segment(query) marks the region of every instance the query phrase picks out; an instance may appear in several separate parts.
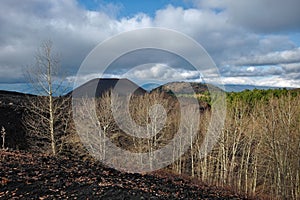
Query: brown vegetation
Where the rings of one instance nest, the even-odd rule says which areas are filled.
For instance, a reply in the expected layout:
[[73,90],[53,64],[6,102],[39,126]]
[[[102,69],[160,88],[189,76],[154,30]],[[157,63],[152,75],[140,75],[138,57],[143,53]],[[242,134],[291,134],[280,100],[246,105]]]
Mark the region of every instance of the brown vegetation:
[[[206,133],[207,127],[211,119],[210,110],[201,111],[199,131],[191,146],[185,154],[167,167],[176,174],[186,174],[196,178],[208,184],[231,188],[239,192],[245,193],[249,196],[266,195],[274,198],[299,199],[300,191],[299,183],[300,177],[300,96],[288,92],[282,95],[272,94],[268,98],[254,99],[250,103],[240,98],[228,99],[227,115],[224,127],[220,134],[221,136],[211,152],[206,157],[202,157],[201,146]],[[149,116],[149,107],[154,104],[160,102],[166,110],[168,115],[164,128],[156,135],[147,139],[142,139],[126,135],[115,123],[110,111],[110,97],[108,93],[99,99],[98,114],[93,117],[96,123],[106,135],[120,147],[135,152],[149,152],[149,166],[156,159],[152,151],[162,147],[170,141],[178,130],[179,113],[175,111],[176,105],[173,100],[155,92],[131,99],[131,114],[137,124],[144,125],[151,123]],[[108,152],[104,152],[105,140],[95,136],[95,143],[88,149],[93,152],[101,152],[98,156],[107,156]],[[86,114],[90,104],[86,102],[82,108]],[[97,150],[96,144],[101,144],[102,151]],[[151,132],[144,132],[148,135],[152,134],[153,129],[146,129]],[[190,127],[192,132],[198,129]],[[191,125],[193,119],[188,119]],[[141,158],[140,162],[146,162]],[[187,129],[186,135],[190,133]]]

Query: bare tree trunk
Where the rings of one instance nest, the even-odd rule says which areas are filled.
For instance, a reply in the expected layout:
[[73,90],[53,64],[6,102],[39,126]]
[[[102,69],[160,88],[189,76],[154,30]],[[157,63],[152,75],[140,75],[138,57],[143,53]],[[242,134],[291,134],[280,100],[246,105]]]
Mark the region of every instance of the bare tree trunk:
[[66,131],[65,127],[67,127],[70,120],[70,110],[69,104],[70,102],[70,97],[55,97],[55,95],[61,95],[64,91],[63,83],[64,79],[58,77],[62,76],[59,71],[60,67],[58,59],[53,53],[52,45],[52,41],[47,41],[42,44],[35,58],[36,64],[28,68],[26,72],[27,78],[30,82],[33,88],[39,96],[35,97],[28,97],[28,104],[25,105],[28,109],[27,115],[24,119],[24,124],[28,131],[29,135],[34,135],[43,139],[49,140],[50,145],[49,149],[53,155],[57,155],[57,146],[64,144],[61,140]]
[[53,155],[56,155],[57,153],[56,149],[56,145],[54,129],[54,122],[53,103],[53,95],[52,76],[51,50],[51,46],[50,44],[46,44],[45,46],[47,63],[47,73],[48,89],[49,107],[49,127],[50,131],[51,143],[52,151]]
[[2,150],[6,149],[5,148],[5,139],[6,131],[4,127],[2,126],[1,132],[2,142]]

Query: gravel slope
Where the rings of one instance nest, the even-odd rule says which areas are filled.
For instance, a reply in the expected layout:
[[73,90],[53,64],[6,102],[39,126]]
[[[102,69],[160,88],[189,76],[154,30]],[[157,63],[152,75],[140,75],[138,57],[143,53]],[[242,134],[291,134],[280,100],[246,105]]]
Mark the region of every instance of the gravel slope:
[[0,151],[0,199],[246,199],[231,192],[224,189],[202,185],[196,185],[191,182],[180,177],[167,175],[147,175],[123,173],[109,168],[103,167],[101,164],[90,161],[81,161],[77,159],[63,158],[59,158],[38,154],[33,154],[16,151]]

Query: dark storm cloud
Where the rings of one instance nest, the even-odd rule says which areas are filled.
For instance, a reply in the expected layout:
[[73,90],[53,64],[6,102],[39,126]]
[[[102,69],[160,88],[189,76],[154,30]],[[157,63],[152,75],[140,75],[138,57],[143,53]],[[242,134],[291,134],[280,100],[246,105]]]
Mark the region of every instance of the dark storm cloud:
[[298,0],[237,0],[194,0],[195,4],[200,8],[205,9],[212,9],[216,11],[220,11],[226,14],[229,21],[230,22],[254,31],[266,33],[296,31],[300,31],[300,15],[299,11],[300,5],[300,1]]
[[246,0],[241,0],[237,1],[231,0],[228,4],[228,12],[231,20],[235,23],[241,24],[241,25],[260,32],[278,32],[291,30],[292,31],[300,31],[300,15],[299,11],[300,5],[300,0],[254,0],[250,1]]

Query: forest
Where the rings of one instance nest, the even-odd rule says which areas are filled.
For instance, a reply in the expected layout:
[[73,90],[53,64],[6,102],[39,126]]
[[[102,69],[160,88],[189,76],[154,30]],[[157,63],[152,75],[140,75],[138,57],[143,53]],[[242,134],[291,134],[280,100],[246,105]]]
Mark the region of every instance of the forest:
[[[248,196],[258,196],[262,198],[300,199],[300,97],[299,90],[278,89],[274,90],[254,90],[235,93],[227,93],[227,106],[225,124],[219,135],[218,140],[213,149],[207,152],[207,156],[203,156],[203,150],[201,146],[211,119],[211,109],[201,110],[199,121],[199,127],[193,127],[193,121],[198,118],[188,119],[187,125],[192,125],[184,127],[185,134],[192,134],[195,130],[199,130],[187,150],[180,148],[172,153],[174,158],[172,163],[163,169],[176,174],[187,175],[207,184],[226,187],[240,193],[244,193]],[[162,105],[166,111],[167,117],[163,129],[153,136],[146,138],[133,137],[125,133],[124,128],[120,129],[115,122],[111,109],[111,94],[107,92],[100,98],[95,99],[97,107],[97,114],[93,114],[91,105],[94,99],[85,98],[79,100],[81,106],[77,107],[82,116],[81,120],[94,121],[94,126],[88,126],[76,127],[83,135],[79,138],[77,134],[69,134],[65,140],[65,148],[78,155],[86,153],[86,149],[99,159],[104,161],[113,156],[116,162],[126,162],[129,158],[119,157],[114,152],[106,152],[107,138],[117,146],[132,152],[146,152],[149,156],[136,158],[136,163],[152,167],[155,163],[156,157],[155,150],[164,147],[174,137],[179,128],[179,121],[178,102],[172,95],[161,92],[154,92],[139,96],[131,97],[129,111],[136,124],[145,125],[156,119],[155,123],[163,123],[160,115],[155,115],[155,110],[151,111],[155,118],[149,118],[149,109],[151,105],[158,104]],[[153,127],[146,129],[147,135],[151,136],[156,131]],[[182,148],[187,142],[186,138],[178,141]],[[81,144],[85,140],[91,144],[87,147]],[[92,134],[92,129],[103,130]],[[175,159],[178,154],[184,154],[179,159]],[[212,108],[214,103],[208,102]],[[191,97],[178,97],[182,99]],[[195,112],[191,110],[187,112]]]

